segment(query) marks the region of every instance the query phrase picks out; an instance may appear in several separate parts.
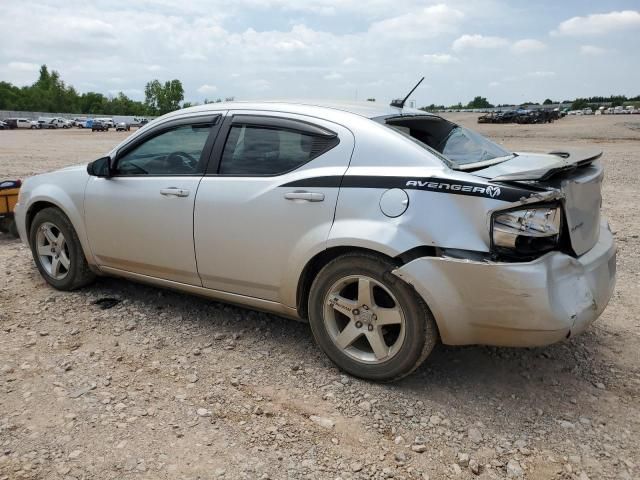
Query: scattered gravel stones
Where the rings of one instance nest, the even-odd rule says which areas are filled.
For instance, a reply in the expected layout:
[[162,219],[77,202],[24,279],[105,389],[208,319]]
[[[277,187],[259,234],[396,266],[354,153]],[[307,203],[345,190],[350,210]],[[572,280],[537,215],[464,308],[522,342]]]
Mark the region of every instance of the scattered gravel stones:
[[323,428],[328,429],[332,429],[335,425],[335,421],[332,420],[328,418],[320,416],[313,415],[309,417],[311,421],[315,423]]
[[470,471],[475,475],[479,475],[480,473],[480,465],[477,460],[473,459],[468,460],[470,461],[469,462],[468,466]]
[[[0,233],[0,480],[79,479],[220,479],[437,480],[488,479],[631,480],[640,478],[640,425],[640,379],[635,362],[637,305],[640,294],[640,234],[630,207],[638,203],[640,116],[566,119],[553,125],[479,126],[509,147],[545,151],[557,142],[565,125],[581,125],[568,144],[579,148],[596,136],[607,170],[604,186],[604,209],[617,233],[619,279],[613,299],[597,324],[578,336],[552,346],[526,349],[438,346],[426,363],[403,381],[391,384],[371,383],[342,373],[315,347],[309,326],[272,315],[106,277],[83,289],[62,293],[47,286],[35,269],[28,248]],[[113,147],[119,134],[91,135],[84,131],[44,131],[34,135],[22,132],[1,132],[0,165],[6,166],[5,172],[25,177],[81,157],[96,158]],[[110,309],[100,309],[95,299],[119,299]],[[24,172],[11,170],[23,164]]]
[[509,478],[520,478],[524,476],[524,472],[519,463],[519,462],[514,459],[508,461],[506,468],[507,476]]
[[462,467],[468,467],[470,462],[470,458],[468,454],[466,453],[459,453],[457,459],[457,463]]
[[481,443],[483,439],[482,435],[479,429],[475,427],[470,427],[468,431],[468,436],[470,441],[476,444],[477,444]]
[[68,458],[70,460],[74,460],[79,458],[82,454],[83,453],[82,450],[74,450],[69,453]]

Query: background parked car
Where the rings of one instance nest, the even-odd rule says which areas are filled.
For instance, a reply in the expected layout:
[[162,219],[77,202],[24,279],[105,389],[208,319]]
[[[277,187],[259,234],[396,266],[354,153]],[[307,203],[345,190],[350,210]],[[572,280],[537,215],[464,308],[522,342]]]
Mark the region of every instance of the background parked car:
[[124,122],[120,122],[115,126],[116,131],[130,131],[130,126],[128,123]]
[[45,117],[41,117],[37,119],[38,128],[43,129],[54,129],[58,128],[58,125],[54,118]]
[[3,121],[0,121],[0,130],[2,130],[9,129],[9,128],[8,124]]
[[115,128],[115,124],[112,118],[100,118],[96,120],[98,120],[102,122],[104,124],[109,128]]
[[99,119],[94,119],[91,124],[91,128],[92,132],[97,131],[106,131],[110,130],[108,124]]
[[150,121],[146,118],[144,118],[134,117],[133,122],[130,123],[130,126],[137,127],[141,127],[148,123]]
[[23,118],[15,118],[17,119],[8,119],[7,122],[9,122],[9,120],[14,120],[15,122],[15,127],[11,127],[13,128],[28,129],[37,129],[39,124],[35,121],[30,120]]
[[54,119],[56,124],[57,124],[58,128],[68,129],[72,126],[70,121],[66,119],[61,117],[58,117]]

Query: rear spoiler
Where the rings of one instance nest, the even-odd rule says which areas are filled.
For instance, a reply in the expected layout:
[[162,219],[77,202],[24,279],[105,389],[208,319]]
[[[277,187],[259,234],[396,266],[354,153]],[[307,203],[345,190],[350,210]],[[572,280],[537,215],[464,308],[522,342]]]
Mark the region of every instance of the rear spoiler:
[[602,151],[588,149],[563,149],[549,152],[549,155],[553,155],[559,157],[560,161],[551,168],[525,170],[508,174],[501,175],[490,179],[493,181],[517,181],[532,180],[545,181],[560,172],[568,171],[591,164],[602,156]]

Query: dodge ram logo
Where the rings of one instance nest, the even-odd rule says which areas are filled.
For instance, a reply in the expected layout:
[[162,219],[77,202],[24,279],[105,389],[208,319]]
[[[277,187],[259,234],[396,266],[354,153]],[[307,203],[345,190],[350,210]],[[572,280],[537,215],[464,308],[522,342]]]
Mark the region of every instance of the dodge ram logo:
[[501,192],[500,187],[494,186],[487,186],[485,192],[486,194],[492,198],[499,196]]

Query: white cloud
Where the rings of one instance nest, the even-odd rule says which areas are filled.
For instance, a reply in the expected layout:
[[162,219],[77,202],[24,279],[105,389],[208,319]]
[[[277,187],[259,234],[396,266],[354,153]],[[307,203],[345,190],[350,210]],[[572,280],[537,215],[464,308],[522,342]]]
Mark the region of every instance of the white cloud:
[[554,35],[579,36],[604,34],[631,28],[640,28],[640,12],[629,10],[623,11],[614,11],[607,13],[573,17],[561,23],[555,31],[551,32]]
[[219,89],[214,85],[212,85],[204,84],[197,88],[198,92],[202,94],[208,94],[216,92]]
[[426,63],[435,64],[447,64],[460,62],[458,58],[448,54],[425,54],[422,58]]
[[547,48],[546,44],[541,41],[534,39],[524,39],[515,42],[511,47],[512,51],[517,54],[522,54],[533,53],[543,51]]
[[340,73],[334,72],[322,76],[326,80],[337,80],[342,79],[343,76]]
[[276,42],[274,45],[276,49],[284,51],[289,51],[289,52],[297,50],[302,50],[307,48],[307,45],[299,39],[292,39],[290,40],[284,40]]
[[206,56],[204,54],[196,52],[186,52],[180,55],[181,59],[196,61],[204,61],[206,60]]
[[532,78],[546,78],[555,77],[556,73],[552,71],[535,71],[531,72],[527,72],[526,76]]
[[[584,25],[590,17],[574,2],[548,12],[530,3],[505,0],[369,0],[235,0],[188,0],[177,11],[173,0],[137,0],[133,2],[82,3],[77,0],[24,0],[2,3],[0,19],[0,79],[19,85],[32,84],[42,63],[59,72],[63,80],[83,92],[88,90],[106,93],[116,89],[143,89],[146,83],[155,78],[162,82],[176,78],[183,82],[187,99],[200,102],[205,98],[234,96],[239,99],[312,97],[348,100],[376,97],[380,103],[402,95],[424,72],[430,80],[413,94],[419,106],[430,102],[450,104],[462,101],[480,85],[491,93],[491,103],[505,103],[519,99],[566,98],[619,92],[635,96],[640,67],[634,60],[638,44],[638,30],[600,40],[570,41],[548,37],[549,24],[555,27],[564,19],[579,18],[578,32],[593,31]],[[593,67],[593,57],[602,48],[617,55],[607,56],[607,71],[624,71],[626,75],[612,75]],[[503,26],[520,24],[526,18],[526,35],[513,37],[517,31]],[[629,26],[629,20],[620,21],[605,31],[617,31]],[[560,74],[559,65],[566,65],[569,57],[572,75]],[[202,93],[197,89],[205,84],[218,88],[214,93]],[[563,34],[578,28],[571,23],[562,27]],[[637,12],[623,13],[633,23]],[[461,75],[462,64],[472,75]],[[26,31],[47,33],[25,35]]]
[[493,36],[485,36],[477,34],[472,35],[466,34],[453,41],[452,49],[456,51],[460,51],[471,48],[486,49],[500,48],[508,45],[508,41],[505,38]]
[[40,65],[36,63],[20,62],[9,62],[8,67],[10,70],[26,72],[34,72],[39,71]]
[[433,6],[425,7],[418,11],[404,14],[372,23],[369,29],[369,33],[404,39],[415,39],[435,37],[444,33],[454,33],[457,29],[464,16],[463,12],[443,4],[439,4]]
[[271,89],[271,85],[270,82],[264,79],[257,79],[249,82],[248,84],[251,89],[255,91],[260,92],[266,91]]
[[596,46],[590,45],[582,45],[580,48],[580,53],[584,55],[591,56],[598,56],[603,55],[608,52],[608,50],[604,48]]

